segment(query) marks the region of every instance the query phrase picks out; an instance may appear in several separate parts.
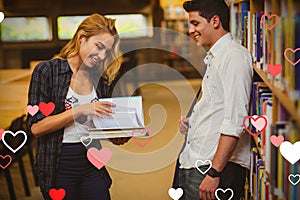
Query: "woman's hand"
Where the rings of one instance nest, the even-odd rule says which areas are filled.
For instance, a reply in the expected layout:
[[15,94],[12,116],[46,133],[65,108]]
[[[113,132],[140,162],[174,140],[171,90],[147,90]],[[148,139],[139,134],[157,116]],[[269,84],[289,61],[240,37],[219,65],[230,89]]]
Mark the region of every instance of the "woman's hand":
[[80,105],[73,108],[74,110],[74,112],[75,118],[80,116],[83,115],[95,115],[103,119],[104,117],[105,119],[104,115],[111,116],[113,113],[111,108],[115,106],[116,105],[112,103],[107,101],[97,101],[87,104]]
[[186,135],[188,131],[189,118],[187,118],[183,116],[182,116],[180,120],[179,121],[179,125],[181,134],[182,134]]
[[109,139],[113,144],[118,145],[122,145],[128,142],[131,137],[124,137],[120,138],[111,138]]

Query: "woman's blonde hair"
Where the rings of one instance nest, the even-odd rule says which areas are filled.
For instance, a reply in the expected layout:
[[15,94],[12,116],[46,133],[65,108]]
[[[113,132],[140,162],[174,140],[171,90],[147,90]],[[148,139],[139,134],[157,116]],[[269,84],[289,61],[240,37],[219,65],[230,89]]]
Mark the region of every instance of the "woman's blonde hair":
[[117,31],[115,25],[115,19],[111,19],[103,16],[99,14],[95,13],[84,19],[78,27],[73,37],[62,49],[59,54],[54,56],[66,59],[78,55],[80,48],[80,39],[78,36],[78,32],[82,33],[81,37],[86,37],[87,39],[91,37],[100,33],[105,33],[103,32],[110,33],[114,38],[114,43],[111,49],[107,54],[106,59],[101,64],[105,70],[102,76],[107,79],[109,85],[113,81],[117,74],[121,65],[122,59],[121,54],[119,50],[120,39]]

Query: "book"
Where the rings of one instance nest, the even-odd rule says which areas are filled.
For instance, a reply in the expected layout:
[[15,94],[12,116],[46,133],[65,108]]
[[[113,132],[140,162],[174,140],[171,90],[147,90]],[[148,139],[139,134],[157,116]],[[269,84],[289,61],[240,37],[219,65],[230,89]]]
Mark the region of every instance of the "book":
[[144,137],[149,136],[149,130],[146,130],[144,124],[144,120],[142,102],[142,96],[133,96],[131,97],[126,97],[104,98],[98,101],[106,101],[111,102],[115,105],[112,109],[113,113],[111,116],[104,115],[104,119],[96,116],[93,117],[93,122],[95,127],[89,129],[89,136],[93,139],[118,138],[116,137]]

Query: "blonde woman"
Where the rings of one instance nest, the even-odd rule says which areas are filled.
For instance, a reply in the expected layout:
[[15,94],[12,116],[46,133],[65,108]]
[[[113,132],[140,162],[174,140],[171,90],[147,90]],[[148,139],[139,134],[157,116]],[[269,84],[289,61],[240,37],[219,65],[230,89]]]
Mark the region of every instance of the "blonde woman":
[[[59,54],[49,61],[43,62],[37,65],[32,75],[29,91],[28,100],[28,105],[38,105],[42,102],[47,103],[52,102],[56,105],[54,111],[47,117],[41,111],[33,116],[28,116],[28,124],[31,131],[34,136],[38,137],[36,162],[34,167],[39,178],[39,184],[43,195],[45,199],[50,199],[49,192],[50,189],[64,189],[66,194],[64,199],[73,199],[106,200],[110,199],[109,188],[111,184],[111,180],[108,173],[104,167],[99,170],[90,163],[86,156],[87,148],[81,142],[81,137],[88,135],[88,129],[91,124],[91,115],[95,115],[101,118],[112,115],[111,107],[114,106],[109,102],[97,101],[97,99],[110,96],[110,84],[116,76],[121,64],[119,52],[119,37],[115,25],[115,20],[107,18],[98,14],[92,14],[83,21],[79,26],[74,36],[66,45]],[[128,141],[128,139],[119,138],[111,141],[115,144],[122,144]],[[99,142],[97,142],[98,148],[101,148]]]

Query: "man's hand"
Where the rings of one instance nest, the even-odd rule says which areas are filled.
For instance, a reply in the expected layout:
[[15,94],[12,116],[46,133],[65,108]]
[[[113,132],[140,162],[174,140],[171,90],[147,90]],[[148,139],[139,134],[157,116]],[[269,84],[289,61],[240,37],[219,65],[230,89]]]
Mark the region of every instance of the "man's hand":
[[183,116],[182,116],[180,120],[179,121],[179,125],[181,134],[182,134],[186,135],[188,131],[189,118],[187,118]]
[[218,177],[216,177],[214,178],[207,175],[206,176],[202,182],[199,186],[199,197],[203,200],[212,200],[216,199],[215,194],[215,192],[218,187],[220,182],[220,178]]
[[118,145],[122,145],[126,143],[130,140],[131,137],[123,137],[121,138],[111,138],[109,139],[113,144]]

